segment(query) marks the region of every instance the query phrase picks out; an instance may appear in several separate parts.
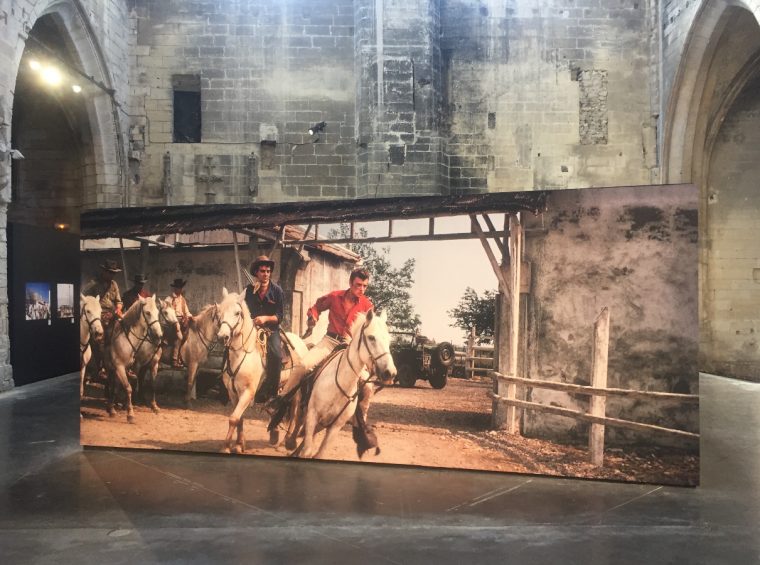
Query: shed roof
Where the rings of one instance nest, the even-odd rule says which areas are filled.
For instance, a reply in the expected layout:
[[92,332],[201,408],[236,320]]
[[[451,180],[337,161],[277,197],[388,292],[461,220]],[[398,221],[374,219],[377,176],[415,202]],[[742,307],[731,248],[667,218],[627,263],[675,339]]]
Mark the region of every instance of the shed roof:
[[206,205],[100,209],[84,212],[81,217],[81,237],[87,239],[111,237],[130,237],[174,233],[190,233],[206,230],[226,229],[237,230],[256,228],[271,228],[291,225],[407,219],[468,214],[529,212],[536,214],[545,210],[548,192],[543,191],[518,192],[460,195],[313,201],[266,204],[228,205]]

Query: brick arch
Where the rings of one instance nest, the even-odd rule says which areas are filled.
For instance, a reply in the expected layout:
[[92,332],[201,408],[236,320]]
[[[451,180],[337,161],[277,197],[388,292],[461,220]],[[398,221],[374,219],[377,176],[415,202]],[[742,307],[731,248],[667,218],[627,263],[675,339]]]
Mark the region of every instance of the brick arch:
[[[85,209],[100,206],[118,206],[127,204],[124,173],[126,164],[122,126],[117,104],[112,96],[104,92],[85,101],[92,148],[92,154],[88,156],[88,168],[91,172],[85,179],[81,203]],[[44,16],[51,16],[59,25],[64,42],[83,72],[113,92],[113,79],[97,37],[87,17],[86,11],[79,0],[51,0],[37,4],[22,24],[23,28],[14,55],[11,89],[14,89],[28,34],[37,20]]]
[[740,11],[746,11],[752,14],[756,21],[760,22],[760,0],[753,0],[745,2],[717,0],[703,2],[690,29],[667,106],[663,140],[663,182],[668,183],[693,182],[700,185],[704,172],[702,168],[705,158],[705,147],[708,125],[700,111],[713,93],[708,89],[712,63],[720,38]]

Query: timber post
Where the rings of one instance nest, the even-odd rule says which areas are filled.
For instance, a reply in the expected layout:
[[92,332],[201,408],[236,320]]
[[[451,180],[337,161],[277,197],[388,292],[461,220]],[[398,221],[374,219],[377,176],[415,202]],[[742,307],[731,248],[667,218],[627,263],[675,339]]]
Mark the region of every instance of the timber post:
[[[610,316],[609,307],[604,307],[594,323],[594,338],[592,367],[591,388],[607,389],[608,352],[609,342]],[[592,423],[589,432],[589,450],[592,464],[596,466],[602,466],[604,457],[604,443],[605,425],[600,423]],[[594,395],[590,399],[589,415],[604,418],[606,410],[606,396]]]

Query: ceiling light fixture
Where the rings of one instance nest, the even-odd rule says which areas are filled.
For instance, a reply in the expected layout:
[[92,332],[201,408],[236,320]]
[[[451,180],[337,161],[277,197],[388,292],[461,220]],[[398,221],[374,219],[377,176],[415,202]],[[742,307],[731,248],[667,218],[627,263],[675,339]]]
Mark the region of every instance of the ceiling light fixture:
[[52,86],[59,86],[62,80],[62,76],[60,72],[56,67],[48,66],[42,70],[41,74],[44,81],[48,84]]
[[75,93],[81,93],[82,89],[82,87],[81,86],[77,84],[73,84],[72,87],[72,91]]

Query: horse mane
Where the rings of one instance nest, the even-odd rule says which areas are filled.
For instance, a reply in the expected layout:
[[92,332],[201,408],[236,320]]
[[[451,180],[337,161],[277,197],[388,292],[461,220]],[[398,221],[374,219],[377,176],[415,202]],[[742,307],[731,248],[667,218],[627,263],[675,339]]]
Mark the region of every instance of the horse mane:
[[137,322],[141,312],[143,303],[140,299],[139,299],[134,302],[122,317],[121,323],[126,326],[131,327]]
[[353,336],[360,328],[364,324],[366,320],[367,313],[359,313],[353,322],[350,329],[350,334]]

